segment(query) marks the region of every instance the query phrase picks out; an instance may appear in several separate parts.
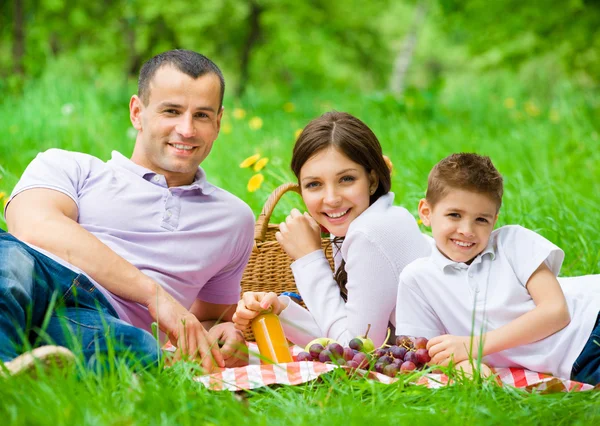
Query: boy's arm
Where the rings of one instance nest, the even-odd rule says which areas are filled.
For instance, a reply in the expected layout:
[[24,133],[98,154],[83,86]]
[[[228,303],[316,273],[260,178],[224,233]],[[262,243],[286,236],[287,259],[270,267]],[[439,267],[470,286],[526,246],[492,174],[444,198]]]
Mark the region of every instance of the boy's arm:
[[[570,315],[566,301],[560,285],[552,272],[543,262],[532,275],[528,281],[526,287],[536,305],[534,309],[524,314],[507,324],[482,336],[483,342],[483,356],[535,342],[545,338],[559,331],[570,323]],[[468,358],[472,347],[473,354],[477,355],[479,348],[479,336],[474,336],[471,344],[471,336],[457,336],[445,335],[436,337],[430,340],[427,347],[434,364],[446,365],[453,356],[455,364]]]

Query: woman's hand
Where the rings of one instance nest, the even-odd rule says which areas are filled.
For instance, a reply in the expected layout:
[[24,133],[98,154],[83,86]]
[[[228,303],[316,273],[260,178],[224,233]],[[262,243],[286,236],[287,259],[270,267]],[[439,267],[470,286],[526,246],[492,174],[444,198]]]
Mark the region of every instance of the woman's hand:
[[245,292],[238,304],[236,311],[233,315],[233,322],[238,330],[245,330],[253,319],[258,316],[261,312],[268,310],[271,306],[273,314],[279,315],[286,305],[280,301],[275,292]]
[[294,261],[308,254],[321,249],[321,230],[319,224],[307,213],[302,214],[298,209],[292,209],[289,216],[287,216],[286,221],[279,225],[280,231],[275,234],[277,240],[285,251]]

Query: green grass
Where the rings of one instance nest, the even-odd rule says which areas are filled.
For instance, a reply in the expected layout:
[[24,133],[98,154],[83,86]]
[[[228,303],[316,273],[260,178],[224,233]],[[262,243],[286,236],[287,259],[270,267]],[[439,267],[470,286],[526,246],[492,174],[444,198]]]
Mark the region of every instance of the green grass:
[[[600,234],[597,223],[600,216],[600,107],[598,94],[578,90],[566,81],[528,86],[507,73],[485,77],[467,76],[447,82],[446,87],[437,92],[410,91],[400,103],[383,94],[329,93],[302,93],[288,99],[251,90],[241,102],[227,98],[223,131],[204,167],[211,181],[240,196],[258,213],[272,188],[293,178],[288,166],[295,132],[314,117],[330,109],[352,112],[372,127],[395,166],[392,183],[397,202],[416,214],[417,201],[424,195],[427,174],[435,162],[451,152],[474,151],[489,155],[505,177],[506,189],[499,224],[520,223],[544,235],[567,251],[562,275],[600,273]],[[55,375],[35,381],[24,378],[0,380],[0,416],[3,424],[307,424],[433,424],[593,424],[600,419],[598,392],[541,395],[483,384],[463,383],[434,391],[401,383],[386,385],[346,377],[339,370],[304,386],[268,388],[240,394],[210,392],[190,379],[191,373],[182,366],[160,373],[142,373],[135,376],[124,366],[104,376],[87,373],[61,381]],[[113,148],[130,156],[134,140],[130,130],[127,106],[133,87],[80,74],[77,67],[51,69],[43,79],[28,84],[22,97],[8,97],[0,101],[0,191],[9,194],[24,168],[39,151],[54,147],[83,151],[107,160]],[[250,194],[245,187],[253,171],[237,167],[244,158],[257,152],[269,158],[262,189]],[[293,206],[300,206],[299,197],[292,195],[283,199],[276,215],[278,219]],[[263,128],[253,131],[248,124],[252,117],[261,117]],[[244,108],[246,118],[234,119],[233,108]],[[287,101],[294,104],[293,112],[283,110]]]

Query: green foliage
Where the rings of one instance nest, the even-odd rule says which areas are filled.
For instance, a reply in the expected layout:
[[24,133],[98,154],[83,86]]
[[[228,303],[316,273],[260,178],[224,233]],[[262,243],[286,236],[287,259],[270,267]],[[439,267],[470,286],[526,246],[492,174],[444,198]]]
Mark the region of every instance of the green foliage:
[[[84,64],[90,74],[136,75],[142,63],[153,55],[172,48],[187,48],[202,52],[217,62],[226,71],[228,82],[235,82],[243,71],[243,55],[249,54],[248,72],[251,80],[264,86],[298,91],[307,86],[318,88],[342,86],[366,89],[384,86],[392,59],[391,43],[402,36],[403,26],[391,21],[382,26],[383,17],[395,9],[389,0],[373,3],[351,0],[342,3],[319,0],[300,2],[289,0],[226,0],[192,5],[184,0],[176,0],[165,4],[147,0],[114,0],[107,3],[66,0],[20,0],[24,7],[25,54],[23,61],[26,76],[39,76],[53,59],[68,56]],[[10,88],[9,76],[16,60],[11,50],[14,42],[14,2],[5,2],[0,8],[0,76],[5,76],[4,86]],[[254,7],[259,13],[257,38],[252,46],[248,44],[252,29],[250,17]]]
[[594,0],[538,0],[526,2],[515,0],[490,1],[486,0],[440,0],[444,20],[442,25],[447,29],[449,35],[459,42],[468,46],[476,61],[475,65],[483,69],[497,68],[501,66],[515,67],[536,58],[557,58],[553,66],[562,66],[577,77],[583,84],[598,84],[600,80],[600,3]]

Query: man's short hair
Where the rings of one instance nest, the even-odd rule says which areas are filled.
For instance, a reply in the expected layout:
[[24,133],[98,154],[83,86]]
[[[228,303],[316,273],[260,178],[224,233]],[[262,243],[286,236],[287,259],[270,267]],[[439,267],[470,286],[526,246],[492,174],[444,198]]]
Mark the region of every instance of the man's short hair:
[[221,71],[215,63],[203,55],[190,50],[177,49],[164,52],[155,56],[146,62],[142,67],[140,71],[138,83],[138,96],[146,106],[148,104],[150,96],[150,83],[158,69],[165,65],[169,65],[173,66],[180,71],[195,79],[206,74],[211,73],[215,74],[220,79],[220,101],[219,110],[222,106],[225,88],[225,83],[223,75]]
[[503,179],[501,175],[495,167],[489,157],[471,153],[459,153],[448,156],[435,165],[431,171],[428,178],[428,185],[426,195],[426,199],[429,204],[433,206],[447,195],[450,190],[457,189],[475,192],[489,196],[497,205],[497,211],[501,207],[503,192]]

